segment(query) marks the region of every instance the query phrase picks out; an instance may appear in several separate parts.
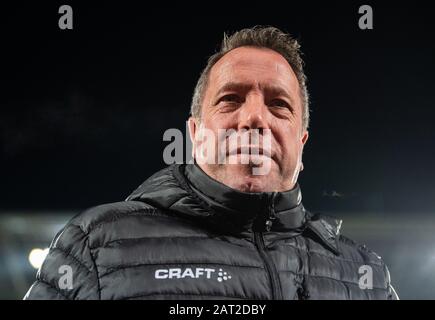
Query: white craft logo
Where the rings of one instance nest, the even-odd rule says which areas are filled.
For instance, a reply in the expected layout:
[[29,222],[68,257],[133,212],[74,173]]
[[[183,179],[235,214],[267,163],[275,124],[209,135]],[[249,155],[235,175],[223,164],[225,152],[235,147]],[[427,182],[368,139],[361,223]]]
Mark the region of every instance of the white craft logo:
[[203,278],[215,280],[219,282],[230,280],[232,278],[227,271],[224,271],[221,267],[217,273],[216,270],[211,268],[206,268],[198,267],[196,268],[180,268],[158,269],[156,270],[154,275],[155,279],[182,279],[189,278],[196,279]]

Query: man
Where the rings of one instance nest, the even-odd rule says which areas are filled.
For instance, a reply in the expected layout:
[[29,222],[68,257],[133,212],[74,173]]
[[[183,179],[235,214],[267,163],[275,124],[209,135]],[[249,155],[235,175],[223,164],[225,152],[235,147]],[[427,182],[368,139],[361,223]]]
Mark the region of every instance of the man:
[[[307,211],[301,203],[301,192],[297,179],[302,167],[302,150],[308,138],[309,109],[308,96],[298,42],[274,27],[256,27],[242,30],[224,39],[221,50],[210,58],[195,88],[189,124],[195,164],[172,165],[156,173],[135,190],[125,201],[93,207],[73,218],[53,240],[49,253],[37,275],[37,279],[26,295],[27,299],[398,299],[390,283],[388,270],[381,258],[371,251],[340,235],[340,221]],[[200,139],[206,129],[215,139]],[[238,144],[222,144],[235,136]]]

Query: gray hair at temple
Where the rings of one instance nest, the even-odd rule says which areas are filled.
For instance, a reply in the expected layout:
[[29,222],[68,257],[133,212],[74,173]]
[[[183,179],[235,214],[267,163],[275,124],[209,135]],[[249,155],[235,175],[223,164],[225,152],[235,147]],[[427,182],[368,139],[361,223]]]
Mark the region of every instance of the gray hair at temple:
[[300,93],[302,102],[302,118],[303,128],[307,129],[309,125],[309,97],[306,84],[307,79],[303,69],[304,62],[301,57],[300,45],[292,36],[274,27],[269,26],[265,27],[261,26],[255,26],[255,27],[243,29],[228,36],[224,33],[224,37],[221,46],[220,50],[209,58],[206,66],[203,70],[195,87],[191,107],[191,115],[200,120],[201,112],[201,108],[204,96],[208,83],[209,75],[212,68],[217,62],[221,58],[230,51],[236,48],[244,46],[251,46],[271,49],[277,52],[283,56],[292,68],[297,77],[300,89]]

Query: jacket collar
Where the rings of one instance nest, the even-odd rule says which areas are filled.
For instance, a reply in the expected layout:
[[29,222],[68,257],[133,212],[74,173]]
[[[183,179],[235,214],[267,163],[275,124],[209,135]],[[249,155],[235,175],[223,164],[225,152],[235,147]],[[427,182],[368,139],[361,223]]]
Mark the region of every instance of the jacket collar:
[[271,231],[295,232],[299,233],[305,231],[311,230],[321,242],[333,252],[339,254],[337,245],[341,223],[341,220],[318,214],[313,214],[304,208],[301,201],[301,192],[298,184],[291,190],[279,193],[248,193],[240,192],[218,182],[210,177],[195,165],[174,164],[157,172],[145,181],[127,197],[125,201],[142,201],[157,208],[207,223],[211,223],[225,231],[248,234],[256,230],[265,231],[265,223],[270,212],[274,213],[275,218],[272,222]]
[[301,192],[298,184],[291,190],[283,192],[266,192],[252,193],[242,192],[231,188],[215,180],[209,176],[198,166],[194,164],[190,164],[180,168],[182,175],[193,193],[202,200],[200,202],[205,202],[214,215],[216,219],[229,222],[236,227],[248,229],[255,231],[287,231],[302,227],[305,223],[306,213],[301,201]]

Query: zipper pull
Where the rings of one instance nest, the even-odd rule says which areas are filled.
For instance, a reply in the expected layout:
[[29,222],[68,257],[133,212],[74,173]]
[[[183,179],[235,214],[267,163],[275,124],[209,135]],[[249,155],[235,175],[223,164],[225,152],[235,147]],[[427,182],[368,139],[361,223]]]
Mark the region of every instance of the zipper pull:
[[271,227],[273,223],[270,219],[268,219],[265,224],[266,226],[266,230],[268,233],[271,229]]
[[270,231],[273,224],[273,220],[277,219],[276,218],[275,213],[274,201],[275,203],[276,192],[273,192],[270,198],[270,200],[268,208],[268,217],[265,223],[267,233],[268,232]]

